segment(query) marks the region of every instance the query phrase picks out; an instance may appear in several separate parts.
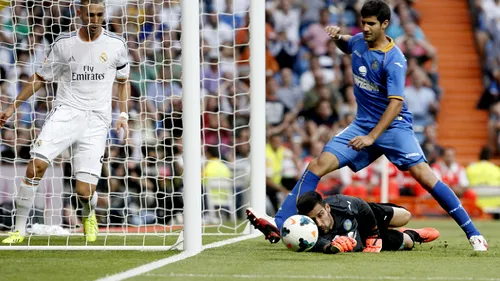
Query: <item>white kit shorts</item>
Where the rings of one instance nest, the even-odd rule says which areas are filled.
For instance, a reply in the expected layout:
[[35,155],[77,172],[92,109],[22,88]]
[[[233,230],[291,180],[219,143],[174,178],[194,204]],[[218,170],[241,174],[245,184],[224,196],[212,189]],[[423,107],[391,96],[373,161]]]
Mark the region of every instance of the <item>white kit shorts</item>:
[[68,148],[71,148],[72,161],[74,174],[81,173],[88,173],[100,177],[102,165],[101,160],[104,154],[107,136],[109,130],[109,126],[101,116],[94,112],[81,110],[65,105],[58,105],[52,109],[47,118],[40,134],[34,143],[31,152],[32,157],[51,163],[50,162]]

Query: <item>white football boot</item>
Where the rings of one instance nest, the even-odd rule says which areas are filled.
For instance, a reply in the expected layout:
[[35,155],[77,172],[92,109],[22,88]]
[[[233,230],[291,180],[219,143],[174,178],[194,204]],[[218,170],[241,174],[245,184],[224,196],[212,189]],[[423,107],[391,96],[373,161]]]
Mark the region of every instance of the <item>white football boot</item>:
[[474,251],[486,251],[488,250],[488,246],[487,242],[483,236],[481,235],[475,235],[470,237],[469,241],[472,246]]

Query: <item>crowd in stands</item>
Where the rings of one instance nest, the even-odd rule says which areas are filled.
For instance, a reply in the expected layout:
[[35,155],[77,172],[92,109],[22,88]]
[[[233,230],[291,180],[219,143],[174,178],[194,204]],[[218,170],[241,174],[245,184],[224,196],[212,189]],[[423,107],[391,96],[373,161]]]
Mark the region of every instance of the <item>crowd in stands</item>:
[[[127,142],[122,141],[112,130],[104,159],[102,179],[99,183],[101,219],[117,223],[171,223],[182,210],[182,151],[182,86],[180,0],[109,0],[105,27],[126,39],[129,51],[131,89],[129,106],[131,135]],[[326,25],[339,25],[345,35],[360,32],[359,23],[362,0],[266,0],[266,107],[267,135],[266,162],[268,205],[270,213],[274,212],[312,158],[319,155],[325,143],[351,123],[357,110],[354,94],[350,56],[340,52],[324,31]],[[249,124],[250,88],[249,73],[249,0],[201,0],[201,29],[202,151],[204,161],[202,186],[207,193],[204,203],[222,194],[211,190],[212,179],[229,179],[232,189],[237,195],[235,204],[239,213],[248,198],[250,135]],[[454,148],[441,148],[437,142],[435,118],[439,111],[440,90],[436,51],[419,26],[420,15],[412,6],[412,0],[389,0],[393,14],[387,33],[406,55],[408,66],[405,94],[407,105],[414,115],[414,129],[428,159],[437,173],[461,196],[474,196],[468,189],[470,178],[464,175],[464,169],[454,161]],[[78,23],[72,1],[59,1],[57,5],[42,1],[14,1],[14,5],[0,10],[0,108],[5,109],[43,60],[50,45],[59,34],[77,29]],[[18,110],[17,115],[2,131],[0,149],[2,166],[28,162],[30,143],[35,139],[52,104],[57,84],[48,84]],[[377,196],[380,192],[380,161],[355,175],[347,167],[323,178],[318,189],[324,194],[342,193],[360,196]],[[400,172],[391,165],[390,180],[391,199],[403,195],[426,196],[408,174]],[[66,151],[56,162],[64,166],[67,195],[72,193],[70,154]],[[113,110],[115,118],[120,113],[115,103]],[[66,204],[75,203],[74,197],[68,196]],[[500,48],[489,48],[496,53]]]
[[489,146],[492,150],[494,154],[498,154],[500,145],[500,140],[499,136],[500,128],[500,33],[500,1],[496,0],[476,0],[470,2],[475,31],[476,43],[483,68],[483,73],[484,93],[478,105],[479,108],[489,110],[490,114],[490,120],[488,128],[489,134]]

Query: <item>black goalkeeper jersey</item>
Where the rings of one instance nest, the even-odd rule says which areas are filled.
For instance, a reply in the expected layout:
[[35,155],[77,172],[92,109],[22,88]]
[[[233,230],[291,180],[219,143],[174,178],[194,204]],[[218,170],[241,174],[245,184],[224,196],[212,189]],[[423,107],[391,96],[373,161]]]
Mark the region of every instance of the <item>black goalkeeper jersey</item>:
[[329,245],[336,236],[348,236],[357,240],[357,245],[353,251],[361,251],[364,247],[364,242],[368,236],[373,235],[377,225],[377,221],[373,212],[368,203],[359,198],[342,195],[334,195],[325,199],[324,202],[329,205],[331,210],[330,212],[334,221],[333,229],[327,233],[321,233],[316,244],[312,250],[322,252],[325,245]]

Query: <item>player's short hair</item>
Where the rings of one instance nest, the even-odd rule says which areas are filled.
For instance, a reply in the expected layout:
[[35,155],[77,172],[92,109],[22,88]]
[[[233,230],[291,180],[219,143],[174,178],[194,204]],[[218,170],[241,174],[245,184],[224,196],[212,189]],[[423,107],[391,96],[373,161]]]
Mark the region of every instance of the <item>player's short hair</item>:
[[81,0],[80,2],[80,6],[83,6],[91,4],[100,4],[105,5],[105,0]]
[[302,215],[306,215],[313,210],[316,205],[319,204],[323,206],[325,206],[325,204],[321,195],[315,191],[311,191],[303,194],[298,198],[296,206],[297,208],[298,214]]
[[360,13],[363,18],[369,17],[371,16],[375,16],[380,23],[382,23],[386,20],[390,21],[391,17],[391,10],[388,4],[383,0],[369,0],[363,5]]

